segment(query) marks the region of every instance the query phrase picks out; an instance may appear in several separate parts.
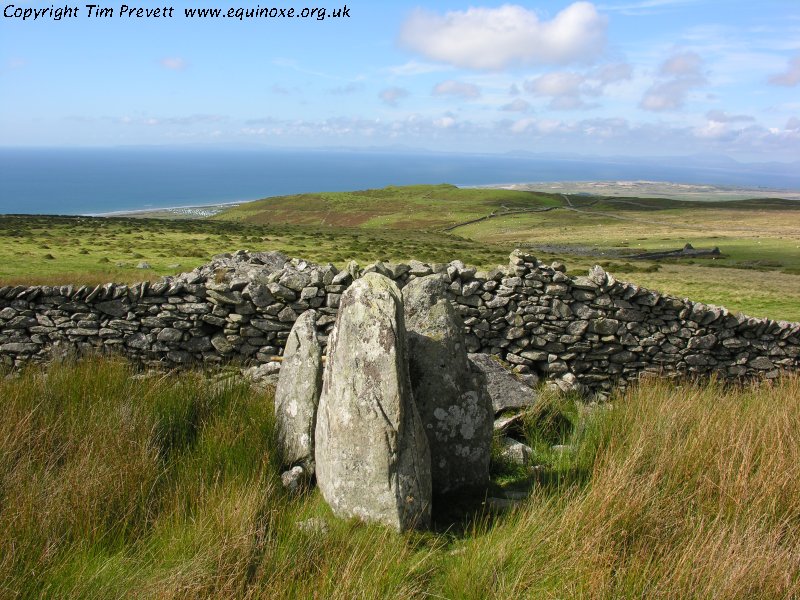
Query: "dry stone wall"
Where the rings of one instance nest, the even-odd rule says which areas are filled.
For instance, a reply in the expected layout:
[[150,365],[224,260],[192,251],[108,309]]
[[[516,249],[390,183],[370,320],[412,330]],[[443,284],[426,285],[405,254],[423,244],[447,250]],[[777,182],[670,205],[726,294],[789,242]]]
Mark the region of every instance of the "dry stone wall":
[[437,273],[445,279],[448,296],[463,317],[468,351],[500,355],[522,375],[533,373],[600,392],[638,378],[642,373],[716,375],[726,378],[771,378],[800,367],[800,324],[753,318],[720,308],[662,294],[620,281],[596,266],[587,276],[569,277],[561,264],[545,265],[522,251],[513,252],[508,265],[484,272],[455,261],[448,264],[390,264],[376,263],[360,269],[354,262],[341,272],[332,265],[319,265],[269,252],[225,254],[192,272],[154,282],[131,285],[0,287],[0,361],[7,366],[52,359],[64,354],[106,351],[121,353],[145,364],[172,366],[231,361],[262,363],[281,353],[294,321],[307,309],[315,309],[323,346],[334,323],[341,295],[355,279],[370,271],[387,275],[401,288],[411,279]]

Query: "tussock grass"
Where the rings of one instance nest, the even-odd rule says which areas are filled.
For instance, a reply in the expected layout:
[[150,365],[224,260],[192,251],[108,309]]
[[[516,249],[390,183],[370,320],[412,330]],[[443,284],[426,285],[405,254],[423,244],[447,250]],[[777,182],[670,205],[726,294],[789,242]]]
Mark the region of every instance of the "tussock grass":
[[585,486],[565,481],[557,494],[542,489],[504,523],[481,533],[444,575],[441,588],[469,590],[458,597],[663,598],[791,598],[800,594],[800,381],[794,377],[760,388],[727,389],[718,383],[679,386],[665,381],[648,381],[615,402],[613,410],[594,411],[580,437],[577,455],[595,453],[590,479]]
[[[526,432],[542,467],[533,480],[532,496],[511,512],[492,518],[478,510],[465,529],[398,535],[386,529],[333,519],[316,491],[289,498],[281,488],[275,454],[272,397],[237,383],[216,383],[202,372],[140,378],[125,362],[104,359],[23,371],[19,378],[0,380],[0,597],[287,598],[787,598],[800,596],[800,383],[796,376],[758,387],[731,388],[715,382],[701,385],[648,380],[612,402],[611,408],[580,405],[569,398],[549,398],[526,418]],[[567,451],[549,452],[552,442],[566,443]]]

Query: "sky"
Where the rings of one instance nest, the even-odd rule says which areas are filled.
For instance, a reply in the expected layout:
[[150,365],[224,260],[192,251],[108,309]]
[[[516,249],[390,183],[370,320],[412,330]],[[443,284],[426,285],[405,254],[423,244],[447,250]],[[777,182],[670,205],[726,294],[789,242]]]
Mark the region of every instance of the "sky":
[[[141,8],[173,7],[173,18],[120,17],[120,4],[101,4],[115,10],[112,18],[88,17],[85,3],[77,4],[79,17],[26,19],[11,16],[17,8],[64,7],[51,1],[3,0],[0,24],[0,146],[99,147],[141,145],[171,146],[404,148],[454,152],[577,154],[595,156],[723,155],[754,162],[800,160],[800,0],[636,0],[499,2],[356,0],[346,3],[350,17],[329,17],[339,0],[164,0],[128,0]],[[184,8],[284,8],[326,8],[326,18],[188,18]]]

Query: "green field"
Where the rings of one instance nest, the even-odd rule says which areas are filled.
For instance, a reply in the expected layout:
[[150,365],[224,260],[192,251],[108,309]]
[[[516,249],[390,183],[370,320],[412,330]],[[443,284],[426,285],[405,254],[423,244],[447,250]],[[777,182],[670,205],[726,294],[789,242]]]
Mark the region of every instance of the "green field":
[[97,359],[40,370],[32,367],[16,379],[0,379],[4,418],[0,420],[0,598],[301,598],[364,599],[605,598],[794,598],[800,593],[800,381],[790,376],[765,387],[743,389],[649,381],[613,398],[613,409],[588,407],[568,397],[546,397],[526,415],[526,435],[538,467],[529,475],[495,460],[490,497],[513,490],[531,493],[510,512],[493,512],[484,494],[434,500],[434,531],[399,535],[379,526],[334,519],[317,491],[293,498],[282,489],[275,452],[272,395],[258,392],[235,378],[221,380],[196,372],[138,378],[126,363]]
[[[352,258],[360,263],[417,260],[447,262],[456,258],[483,268],[505,263],[510,250],[521,246],[545,261],[562,260],[575,275],[599,263],[619,277],[683,297],[720,305],[755,316],[800,321],[800,212],[800,203],[791,200],[765,199],[712,202],[694,202],[668,199],[595,197],[488,189],[460,189],[446,184],[278,197],[240,205],[208,219],[118,218],[0,217],[0,283],[97,283],[109,280],[129,282],[189,270],[209,260],[213,254],[241,249],[280,250],[290,255],[343,266]],[[639,252],[678,249],[689,243],[698,248],[719,247],[723,255],[717,258],[659,261],[636,261],[628,257]],[[150,270],[136,269],[140,262],[149,262]]]

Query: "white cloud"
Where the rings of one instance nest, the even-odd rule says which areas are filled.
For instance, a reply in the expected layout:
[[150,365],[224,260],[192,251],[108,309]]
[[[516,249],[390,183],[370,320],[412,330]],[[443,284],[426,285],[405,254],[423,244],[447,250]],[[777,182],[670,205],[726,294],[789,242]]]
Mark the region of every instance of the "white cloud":
[[448,67],[439,64],[423,63],[416,61],[410,61],[404,64],[392,67],[387,70],[395,76],[413,76],[426,74],[448,70]]
[[496,8],[470,8],[464,11],[451,11],[442,15],[422,9],[415,10],[402,26],[399,40],[402,44],[429,59],[463,68],[486,70],[500,70],[514,65],[537,64],[565,64],[573,62],[591,62],[603,51],[606,41],[607,18],[598,13],[594,5],[588,2],[575,2],[547,21],[541,21],[535,12],[518,5],[506,4]]
[[398,101],[408,96],[410,94],[406,89],[397,87],[391,87],[383,90],[379,93],[379,98],[386,104],[390,106],[397,106]]
[[791,117],[787,122],[785,128],[788,131],[800,131],[800,118],[795,117]]
[[524,118],[516,121],[511,124],[510,131],[515,134],[519,134],[526,133],[536,125],[536,120],[532,118]]
[[614,63],[601,66],[595,69],[591,72],[590,77],[599,81],[601,85],[607,85],[631,79],[633,74],[633,68],[628,63]]
[[445,116],[440,118],[433,121],[434,128],[443,129],[450,129],[456,126],[456,121],[454,117],[450,116]]
[[525,83],[525,89],[536,96],[551,98],[550,108],[558,110],[569,110],[589,107],[582,99],[583,87],[586,80],[584,76],[571,72],[556,72],[546,74]]
[[179,57],[166,57],[159,61],[160,65],[165,69],[178,71],[186,69],[188,67],[188,63],[183,58]]
[[700,56],[694,52],[684,52],[675,55],[666,60],[660,67],[659,71],[662,76],[671,76],[678,77],[695,76],[700,74],[703,62]]
[[712,110],[707,113],[706,116],[709,121],[720,123],[750,122],[755,122],[755,117],[748,115],[732,115],[720,110]]
[[511,102],[501,107],[501,111],[512,112],[527,112],[530,108],[530,103],[525,100],[521,98],[516,98]]
[[573,72],[554,72],[546,74],[525,82],[526,91],[540,97],[550,98],[550,108],[558,110],[568,110],[592,108],[598,105],[586,101],[585,96],[597,97],[603,94],[607,86],[631,78],[632,72],[630,65],[623,63],[603,65],[584,74]]
[[651,111],[667,111],[679,109],[683,107],[691,91],[706,84],[707,80],[702,71],[703,61],[699,55],[693,52],[684,52],[672,56],[662,63],[659,69],[660,81],[655,82],[645,93],[640,103],[641,108]]
[[785,71],[770,77],[769,82],[775,85],[793,87],[800,84],[800,55],[791,58]]
[[480,97],[480,89],[476,85],[469,83],[453,80],[448,80],[435,85],[431,93],[436,96],[455,96],[467,99],[474,99]]

